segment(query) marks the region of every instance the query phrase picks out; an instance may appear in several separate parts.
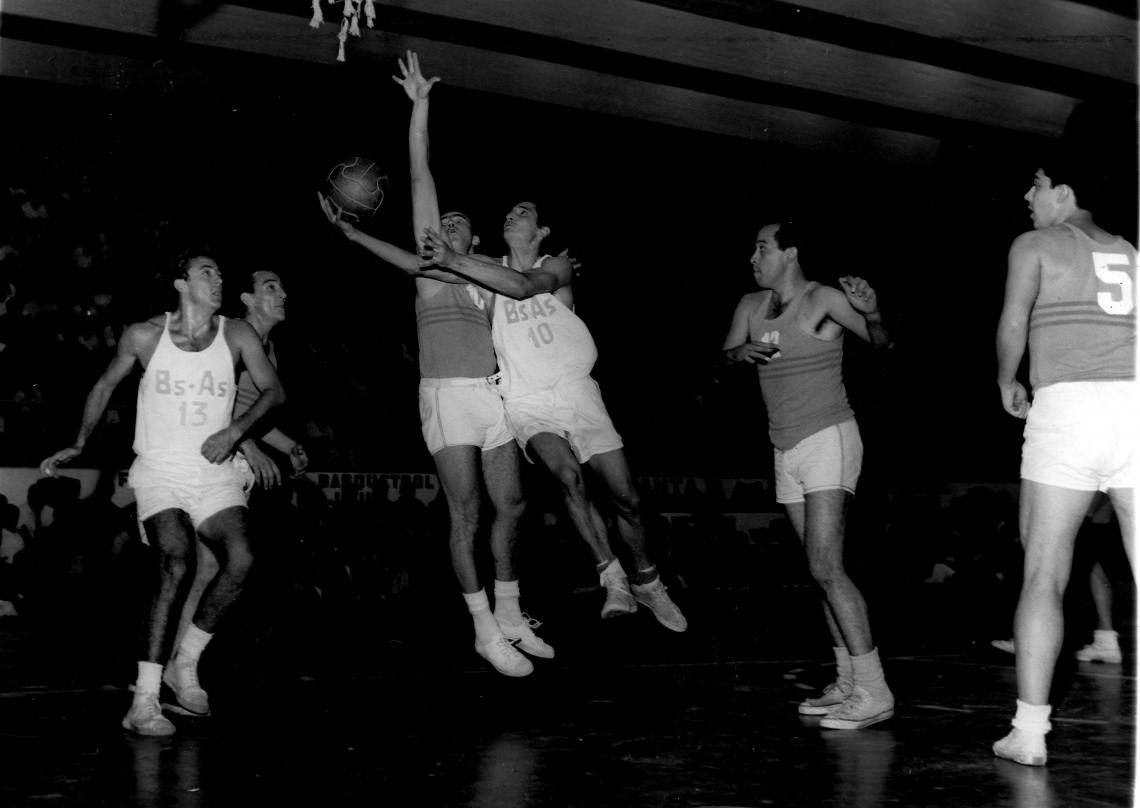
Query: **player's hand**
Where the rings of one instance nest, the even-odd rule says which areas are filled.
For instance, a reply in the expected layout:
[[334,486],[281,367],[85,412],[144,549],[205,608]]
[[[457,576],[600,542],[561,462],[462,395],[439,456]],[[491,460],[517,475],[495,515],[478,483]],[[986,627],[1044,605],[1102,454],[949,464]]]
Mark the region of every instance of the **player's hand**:
[[569,248],[566,248],[557,255],[560,257],[564,257],[569,261],[572,272],[577,273],[581,268],[582,264],[575,256],[570,255]]
[[435,228],[425,228],[420,250],[421,264],[421,269],[438,268],[447,269],[454,265],[457,254]]
[[1015,381],[1007,384],[999,383],[999,388],[1003,406],[1007,413],[1019,419],[1026,419],[1030,406],[1027,392],[1023,385]]
[[292,478],[296,479],[303,475],[307,469],[310,461],[305,449],[301,444],[295,444],[290,452],[289,457],[293,470]]
[[408,49],[405,59],[397,60],[402,76],[392,76],[393,80],[403,87],[410,100],[414,102],[427,98],[433,85],[441,79],[436,76],[429,80],[424,78],[420,68],[417,54]]
[[81,448],[77,447],[69,447],[58,452],[45,459],[40,465],[40,470],[43,475],[48,476],[54,476],[57,470],[57,466],[70,461],[81,453]]
[[241,450],[253,473],[256,483],[267,489],[273,488],[281,483],[281,473],[276,463],[251,440],[247,440],[241,445]]
[[238,436],[234,434],[230,426],[208,437],[201,446],[201,453],[210,463],[219,464],[225,461],[233,452]]
[[751,341],[731,349],[726,353],[731,360],[737,362],[744,362],[752,364],[767,364],[781,355],[778,344],[766,342]]
[[318,192],[318,198],[321,208],[329,222],[339,228],[345,236],[351,239],[357,232],[356,228],[350,223],[341,218],[340,211],[322,194]]
[[879,309],[875,290],[863,279],[852,275],[839,278],[840,285],[850,304],[854,309],[862,314],[876,314]]

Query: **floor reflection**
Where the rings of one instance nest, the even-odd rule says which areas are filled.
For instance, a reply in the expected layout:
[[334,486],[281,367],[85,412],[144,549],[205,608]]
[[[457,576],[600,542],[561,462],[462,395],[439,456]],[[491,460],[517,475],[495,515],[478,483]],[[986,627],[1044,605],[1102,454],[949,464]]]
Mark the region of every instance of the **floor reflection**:
[[470,805],[479,808],[522,808],[528,804],[528,796],[534,777],[538,754],[531,740],[519,733],[506,733],[491,740],[483,751],[476,775]]
[[873,728],[857,731],[822,730],[821,738],[835,767],[835,804],[857,808],[871,808],[882,804],[883,792],[895,757],[895,739],[891,729]]

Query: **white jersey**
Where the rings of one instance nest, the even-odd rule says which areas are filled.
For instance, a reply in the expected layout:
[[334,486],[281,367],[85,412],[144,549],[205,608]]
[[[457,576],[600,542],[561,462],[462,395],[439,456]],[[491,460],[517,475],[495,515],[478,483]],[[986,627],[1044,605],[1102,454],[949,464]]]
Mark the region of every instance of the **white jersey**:
[[[492,323],[492,338],[501,373],[500,390],[505,399],[555,387],[564,380],[581,379],[589,376],[597,357],[596,345],[585,323],[552,293],[542,293],[524,300],[515,300],[503,295],[496,295]],[[549,255],[536,260],[535,268],[540,267]],[[509,267],[509,260],[504,256],[503,265]]]
[[169,333],[170,314],[167,312],[162,334],[140,382],[137,403],[134,450],[138,456],[175,464],[208,463],[200,452],[205,439],[230,425],[236,388],[233,357],[224,337],[225,319],[219,315],[217,332],[211,344],[203,350],[195,352],[181,350],[173,342]]

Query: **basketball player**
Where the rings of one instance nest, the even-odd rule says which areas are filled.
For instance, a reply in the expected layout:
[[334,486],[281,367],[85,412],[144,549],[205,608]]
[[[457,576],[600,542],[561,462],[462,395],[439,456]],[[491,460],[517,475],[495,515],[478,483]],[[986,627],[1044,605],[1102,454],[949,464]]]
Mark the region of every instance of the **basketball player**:
[[[449,511],[451,561],[474,626],[476,652],[506,676],[525,676],[533,671],[533,664],[511,644],[536,657],[553,658],[555,649],[534,633],[539,624],[521,611],[515,556],[519,522],[524,510],[517,452],[494,379],[497,369],[491,338],[489,296],[473,286],[444,283],[421,270],[419,257],[364,233],[337,217],[325,199],[321,201],[326,214],[348,238],[415,278],[420,370],[419,396],[423,437],[434,461]],[[417,233],[429,227],[442,230],[451,248],[465,255],[478,244],[469,217],[456,211],[440,216],[435,184],[428,160],[429,91],[438,79],[425,80],[414,52],[399,62],[401,77],[393,77],[404,89],[412,103],[409,137],[414,224]],[[495,571],[493,614],[477,569],[474,549],[484,486],[494,508],[490,539]]]
[[[1106,491],[1117,516],[1125,549],[1133,569],[1135,448],[1140,438],[1136,420],[1140,408],[1135,369],[1136,329],[1136,249],[1125,240],[1098,227],[1085,203],[1097,191],[1085,168],[1072,156],[1057,154],[1042,162],[1026,195],[1034,228],[1018,237],[1010,248],[1004,304],[997,331],[998,384],[1002,405],[1010,415],[1027,420],[1022,451],[1019,520],[1024,553],[1024,577],[1014,625],[1018,696],[1012,731],[992,746],[995,755],[1026,765],[1041,766],[1047,762],[1045,735],[1051,729],[1049,696],[1055,665],[1063,640],[1062,598],[1070,575],[1075,537],[1097,491]],[[1032,402],[1016,376],[1028,343]]]
[[[277,368],[275,348],[269,335],[275,326],[286,319],[286,292],[279,274],[272,270],[259,270],[243,273],[244,287],[239,297],[245,308],[244,319],[255,331],[271,364]],[[258,445],[263,443],[288,457],[294,477],[303,474],[308,466],[309,458],[303,446],[273,426],[259,438],[247,435],[240,445],[240,454],[248,465],[254,482],[265,492],[281,484],[281,472],[275,460]],[[182,610],[175,644],[176,648],[190,625],[204,592],[219,570],[219,564],[214,554],[204,542],[198,542],[194,577]],[[260,394],[250,375],[249,369],[243,367],[238,377],[234,406],[234,417],[239,418],[249,410]],[[185,705],[179,706],[191,715],[199,715]]]
[[[584,322],[573,312],[572,267],[567,256],[540,256],[542,240],[550,234],[550,228],[539,224],[537,205],[523,201],[511,209],[504,222],[503,235],[511,254],[500,261],[459,253],[438,233],[430,229],[425,234],[425,261],[453,272],[453,283],[470,280],[495,292],[492,334],[501,373],[500,388],[515,438],[526,453],[546,467],[560,483],[564,502],[574,528],[591,549],[607,596],[601,613],[604,618],[635,612],[639,603],[648,607],[663,626],[678,633],[687,630],[687,620],[668,594],[648,550],[638,494],[624,454],[623,443],[606,410],[597,384],[590,376],[597,354],[593,339]],[[619,534],[630,551],[635,565],[632,592],[627,574],[610,547],[604,522],[587,495],[582,465],[590,467],[603,482],[614,507]]]
[[[115,388],[138,364],[144,369],[139,388],[134,447],[137,456],[127,478],[158,565],[159,581],[150,609],[143,658],[139,661],[132,706],[121,722],[124,728],[143,735],[171,735],[176,728],[162,713],[158,698],[161,681],[170,686],[183,706],[197,713],[208,712],[208,701],[198,682],[197,661],[219,624],[240,593],[253,563],[241,473],[230,462],[234,448],[251,427],[284,400],[284,392],[255,332],[246,322],[229,320],[217,314],[222,301],[221,270],[208,252],[190,251],[177,258],[173,284],[180,296],[177,310],[128,327],[119,341],[115,357],[88,395],[75,445],[53,454],[40,465],[45,476],[54,474],[57,466],[78,456],[98,423]],[[184,594],[186,571],[193,563],[197,537],[210,544],[225,562],[170,661],[168,631],[174,628]],[[261,393],[245,415],[232,418],[236,363],[243,362]]]
[[804,545],[811,574],[822,590],[825,618],[834,643],[838,677],[819,697],[805,700],[798,707],[800,714],[822,715],[821,727],[857,730],[892,717],[895,700],[886,683],[877,648],[873,642],[865,600],[843,567],[846,512],[861,470],[863,448],[860,433],[841,378],[844,335],[848,331],[879,348],[889,343],[874,290],[861,278],[841,277],[842,291],[806,279],[800,261],[802,238],[797,226],[787,221],[763,226],[758,232],[751,260],[754,279],[762,291],[745,295],[738,304],[722,349],[729,361],[756,364],[769,419],[769,435],[773,444],[777,501],[784,505],[793,528]]

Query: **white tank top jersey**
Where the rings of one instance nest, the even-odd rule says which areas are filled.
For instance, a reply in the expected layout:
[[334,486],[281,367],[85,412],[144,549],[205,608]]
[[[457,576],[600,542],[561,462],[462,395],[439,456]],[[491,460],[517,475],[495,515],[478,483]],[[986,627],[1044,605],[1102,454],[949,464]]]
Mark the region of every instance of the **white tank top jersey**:
[[[596,345],[585,323],[552,293],[542,293],[524,300],[515,300],[503,295],[496,295],[492,324],[492,339],[499,362],[501,376],[499,387],[504,398],[516,397],[553,387],[565,380],[588,377],[597,359]],[[542,256],[533,265],[538,269],[549,256]],[[503,266],[510,267],[508,257],[503,257]]]
[[158,459],[164,463],[208,463],[200,453],[206,438],[230,425],[235,394],[234,362],[224,335],[226,317],[219,316],[217,332],[211,344],[202,351],[192,352],[179,349],[169,335],[170,314],[167,313],[161,337],[141,379],[138,392],[134,450],[138,456]]

